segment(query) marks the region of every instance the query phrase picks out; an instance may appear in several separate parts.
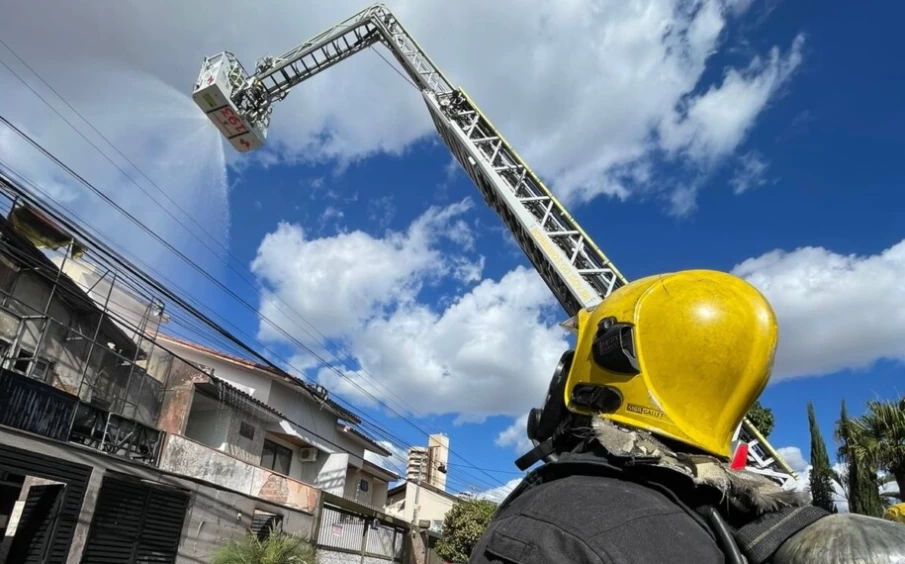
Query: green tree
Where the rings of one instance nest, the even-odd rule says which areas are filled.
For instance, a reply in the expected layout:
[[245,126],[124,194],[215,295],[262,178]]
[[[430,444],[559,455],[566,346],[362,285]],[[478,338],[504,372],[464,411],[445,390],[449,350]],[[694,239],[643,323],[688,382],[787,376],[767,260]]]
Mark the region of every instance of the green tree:
[[453,506],[446,514],[442,528],[442,537],[436,546],[437,553],[442,559],[452,562],[468,562],[472,550],[486,529],[496,509],[497,505],[487,500],[474,499],[458,501]]
[[879,493],[879,482],[876,469],[870,462],[863,457],[859,457],[854,454],[855,445],[864,440],[860,438],[865,430],[859,421],[850,419],[847,414],[846,404],[843,399],[841,406],[841,416],[836,426],[835,435],[836,439],[839,444],[838,459],[846,464],[846,470],[844,475],[837,478],[844,487],[849,504],[849,512],[877,517],[881,517],[885,509]]
[[836,508],[833,499],[833,489],[832,484],[835,474],[831,466],[825,444],[816,421],[813,405],[808,401],[808,416],[810,428],[811,442],[810,458],[811,468],[809,480],[812,500],[812,505],[823,508],[835,514]]
[[232,539],[228,541],[217,551],[212,560],[211,564],[316,564],[316,549],[302,538],[275,532],[261,541],[255,534],[249,533],[240,539]]
[[868,462],[875,467],[889,472],[897,484],[901,495],[905,495],[905,396],[896,401],[868,401],[868,411],[858,420],[863,429],[852,448],[855,456]]
[[761,434],[767,439],[775,426],[775,418],[770,408],[766,408],[757,400],[748,413],[747,416]]

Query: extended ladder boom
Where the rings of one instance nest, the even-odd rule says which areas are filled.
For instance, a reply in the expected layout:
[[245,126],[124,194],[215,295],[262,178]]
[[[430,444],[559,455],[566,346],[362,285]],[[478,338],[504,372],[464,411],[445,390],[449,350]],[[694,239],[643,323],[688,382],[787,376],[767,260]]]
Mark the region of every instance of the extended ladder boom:
[[[627,281],[462,89],[454,87],[385,5],[374,4],[280,56],[262,58],[250,76],[232,54],[224,52],[205,60],[192,96],[237,150],[246,152],[264,145],[274,102],[284,99],[293,87],[358,52],[380,43],[386,46],[420,90],[440,136],[483,195],[485,202],[496,211],[570,318],[583,308],[592,308]],[[750,468],[785,483],[795,475],[746,419],[738,438],[749,444]]]

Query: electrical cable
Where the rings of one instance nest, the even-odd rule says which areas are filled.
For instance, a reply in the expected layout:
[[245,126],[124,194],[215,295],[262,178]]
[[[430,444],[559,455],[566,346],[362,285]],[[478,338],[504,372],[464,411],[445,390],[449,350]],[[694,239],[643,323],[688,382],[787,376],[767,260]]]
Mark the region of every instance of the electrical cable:
[[[62,217],[62,212],[55,212],[50,214],[72,233],[81,234],[83,239],[90,241],[96,250],[106,255],[107,259],[129,272],[136,277],[134,266],[124,262],[120,257],[108,250],[104,244],[99,241],[93,241],[93,237],[88,234],[84,229],[72,224]],[[385,431],[378,425],[365,418],[360,422],[368,424],[378,431],[392,444],[401,445],[405,448],[411,448],[410,444],[401,440]],[[141,280],[153,287],[158,291],[165,294],[170,293],[167,289],[162,287],[153,280],[143,275],[139,272],[137,275]],[[48,194],[26,178],[17,173],[17,176],[27,181],[26,184],[30,185],[32,189],[60,205],[59,201]],[[496,487],[497,484],[502,485],[502,482],[485,473],[484,474],[495,480],[495,484],[487,482],[481,478],[474,476],[471,477],[480,481],[491,487]],[[151,267],[151,269],[158,277],[163,279],[171,285],[185,293],[178,285],[169,280]],[[123,255],[129,255],[137,262],[144,264],[142,261],[115,243],[110,243],[119,248]],[[259,343],[261,347],[274,355],[278,360],[282,360],[292,367],[291,362],[287,361],[265,346]],[[247,349],[247,345],[237,340],[227,332],[225,336],[242,347]],[[216,328],[220,333],[220,328],[207,318],[204,322],[206,326]],[[69,214],[76,217],[82,225],[88,225],[85,221],[72,211]],[[451,453],[467,462],[472,466],[474,465],[467,459],[450,451]],[[0,158],[0,163],[10,169],[9,165],[5,163]],[[200,317],[197,313],[188,312],[194,317]],[[225,319],[223,320],[237,329],[234,324]],[[277,367],[276,370],[285,375],[283,371]],[[4,121],[4,117],[0,116],[0,121]],[[26,195],[19,192],[21,196],[25,197]],[[275,366],[270,362],[271,369]],[[37,204],[37,202],[32,201],[31,204]],[[181,302],[181,297],[176,299]],[[348,404],[348,402],[341,400],[344,403]],[[9,187],[15,189],[14,185]],[[251,351],[256,355],[255,351]]]
[[[0,41],[24,66],[25,66],[49,88],[74,112],[94,130],[99,135],[137,170],[169,200],[179,209],[184,213],[187,213],[175,202],[158,186],[126,156],[120,151],[99,131],[70,104],[26,62],[22,58],[4,42]],[[156,203],[162,207],[159,202],[147,193],[133,178],[114,162],[83,134],[70,122],[61,114],[45,99],[36,91],[20,76],[6,64],[1,61],[0,62],[3,66],[17,78],[51,109],[73,129],[87,142],[128,178]],[[110,205],[116,208],[130,219],[138,225],[143,227],[143,224],[137,221],[133,216],[117,205],[108,197],[98,190],[89,185],[97,195],[101,197]],[[406,418],[379,400],[359,386],[349,378],[345,378],[356,387],[392,411],[398,416],[406,420]],[[185,256],[159,237],[154,237],[162,244],[189,263],[193,262]],[[179,224],[203,244],[211,253],[216,255],[213,250],[207,245],[183,223],[174,216],[170,214]],[[333,368],[334,372],[335,372],[342,377],[346,377],[337,371],[319,356],[303,345],[302,348],[314,356],[323,364],[327,365],[329,368]],[[78,179],[84,182],[81,183],[88,185],[84,180],[67,167],[57,160],[57,164],[61,166]],[[243,301],[238,296],[231,292],[221,285],[221,288],[225,290],[233,296],[238,301]],[[45,153],[45,156],[52,157],[41,147],[35,147]],[[7,126],[15,128],[8,121],[4,120]],[[388,61],[375,51],[383,60],[389,64]],[[196,222],[195,223],[204,231],[202,226]],[[398,69],[397,69],[391,65],[389,66],[398,72]],[[153,236],[153,233],[152,233],[146,229],[144,230]],[[205,232],[208,236],[212,237],[209,232]],[[424,430],[419,428],[422,432],[426,434]],[[237,272],[233,269],[238,274],[242,277],[242,274]],[[18,130],[17,133],[22,134]],[[290,337],[287,333],[286,337]],[[295,342],[300,345],[302,343]],[[378,381],[375,377],[374,381]],[[318,331],[322,336],[324,335]],[[57,159],[53,158],[51,159],[55,160]]]
[[[267,321],[270,325],[317,359],[325,366],[341,377],[345,379],[362,392],[428,437],[429,433],[373,395],[308,347],[295,339],[267,317],[184,254],[122,207],[51,153],[39,143],[26,134],[4,117],[0,115],[0,121],[49,159],[119,212],[141,229],[185,262],[204,277],[247,308],[261,319]],[[220,326],[215,324],[200,312],[164,288],[155,287],[173,300],[181,302],[191,310],[193,314],[203,318],[228,338],[232,339],[250,354],[260,359],[277,371],[284,372],[281,368],[253,349],[240,341]],[[492,480],[498,480],[489,474],[482,472]],[[460,456],[465,461],[469,463],[468,459]]]
[[[237,265],[242,263],[234,254],[176,202],[140,168],[74,107],[51,85],[5,42],[0,38],[0,43],[46,86],[71,110],[134,168],[172,204],[213,241],[227,253],[226,265],[252,289],[256,289],[254,283],[229,263],[231,258]],[[0,59],[0,65],[2,65],[72,129],[127,178],[142,192],[215,256],[220,256],[165,206],[158,201],[133,178],[67,119],[17,73]],[[365,373],[413,414],[416,410],[408,404],[356,361],[357,367],[350,366],[350,362],[355,356],[344,350],[342,346],[331,340],[282,299],[278,293],[268,293],[265,297],[269,300],[271,296],[279,301],[300,320],[317,332],[325,341],[345,354],[346,359],[342,360],[327,347],[324,347],[336,360],[344,364],[351,370]],[[318,340],[311,332],[299,325],[298,321],[293,320],[294,324],[314,340]]]

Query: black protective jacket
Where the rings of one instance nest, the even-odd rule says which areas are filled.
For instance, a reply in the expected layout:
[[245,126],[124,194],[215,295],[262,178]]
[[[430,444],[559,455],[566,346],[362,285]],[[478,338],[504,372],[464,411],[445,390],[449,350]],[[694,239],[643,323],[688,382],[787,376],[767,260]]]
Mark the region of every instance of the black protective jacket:
[[[905,525],[859,515],[833,514],[808,505],[777,508],[753,518],[731,511],[725,497],[714,497],[704,488],[692,488],[675,472],[641,466],[618,467],[590,454],[562,455],[557,463],[545,464],[527,476],[499,508],[490,525],[473,550],[469,564],[566,564],[690,563],[709,564],[736,562],[786,564],[905,564]],[[717,505],[729,520],[713,517]]]
[[643,485],[609,477],[579,475],[564,478],[527,490],[501,509],[473,551],[470,564],[614,564],[659,563],[717,564],[725,562],[724,556],[714,537],[682,508],[663,493]]

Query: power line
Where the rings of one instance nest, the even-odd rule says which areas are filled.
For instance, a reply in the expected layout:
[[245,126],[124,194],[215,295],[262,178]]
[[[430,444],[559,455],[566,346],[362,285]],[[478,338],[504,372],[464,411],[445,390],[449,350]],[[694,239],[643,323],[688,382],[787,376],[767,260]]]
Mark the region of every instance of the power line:
[[[203,320],[206,326],[213,329],[227,339],[263,360],[267,365],[281,373],[285,373],[278,367],[240,341],[233,335],[215,323],[188,303],[128,264],[124,262],[111,251],[107,250],[103,243],[96,241],[82,229],[74,225],[60,216],[60,212],[55,212],[50,214],[72,233],[84,234],[84,238],[89,241],[110,260],[158,291],[171,299],[180,307],[188,311],[192,317]],[[372,426],[388,439],[391,444],[403,445],[404,448],[411,448],[410,444],[385,431],[381,427],[362,416],[362,422]],[[47,198],[59,204],[55,198],[36,186],[33,182],[29,181],[34,190],[42,194]],[[170,285],[189,295],[177,285],[151,267],[149,268],[160,278],[167,280]],[[293,364],[265,346],[261,345],[265,350],[294,368]],[[111,243],[120,248],[123,254],[132,256],[137,262],[142,263],[142,261],[115,243]],[[87,223],[75,213],[70,211],[69,214],[76,217],[82,224],[87,225]],[[455,455],[474,466],[468,459],[460,455]],[[235,327],[231,322],[216,314],[229,324]],[[10,125],[1,115],[0,120]],[[499,483],[495,478],[485,473],[489,477]],[[8,168],[12,167],[0,160]],[[494,488],[496,484],[488,484]],[[51,154],[49,158],[56,159]],[[25,178],[20,173],[16,175]]]
[[[481,468],[479,469],[487,472],[491,472],[509,474],[523,476],[527,473],[516,471],[500,470],[487,468]],[[461,467],[465,465],[462,465],[451,463],[447,463],[448,466]],[[479,468],[475,468],[476,470]]]
[[[149,228],[137,218],[56,157],[40,144],[22,131],[4,117],[0,115],[0,121],[40,152],[56,164],[138,227],[173,253],[209,281],[219,288],[261,319],[265,321],[292,342],[307,352],[340,377],[346,380],[356,388],[420,432],[429,437],[428,432],[375,396],[308,347],[287,333],[284,329],[262,314],[250,304],[158,234]],[[249,353],[260,359],[276,370],[283,372],[281,368],[240,341],[235,341]],[[209,319],[196,309],[192,308],[196,315]],[[224,333],[228,338],[235,339],[231,334]],[[221,331],[225,331],[221,326],[214,324]],[[488,477],[495,480],[490,474],[484,473]],[[171,299],[180,299],[173,295]],[[468,462],[467,458],[461,457],[464,461]]]
[[[230,263],[231,258],[237,265],[242,263],[234,254],[176,202],[135,163],[121,151],[50,84],[5,42],[0,39],[0,43],[46,86],[71,110],[134,168],[172,204],[213,241],[226,252],[226,265],[239,277],[254,290],[255,286],[245,275],[244,271],[239,273]],[[0,59],[2,65],[72,129],[127,178],[143,193],[209,251],[214,255],[220,257],[216,252],[167,208],[152,196],[130,175],[89,139],[38,92],[33,88],[17,73]],[[333,358],[345,365],[351,370],[365,373],[379,386],[413,414],[415,409],[369,372],[357,361],[357,368],[351,365],[350,360],[354,360],[354,356],[337,343],[331,340],[282,299],[277,293],[268,293],[265,297],[269,299],[271,295],[278,300],[301,321],[313,329],[326,343],[340,350],[346,356],[345,360],[341,359],[325,345],[324,350],[331,354]],[[317,342],[319,340],[312,333],[300,325],[297,320],[292,320],[296,327],[304,332]]]
[[[42,146],[35,142],[4,118],[0,118],[9,127],[62,168],[104,200],[107,204],[114,208],[168,249],[225,292],[247,308],[261,319],[266,321],[274,328],[301,349],[307,352],[323,365],[350,383],[356,388],[426,435],[426,431],[415,424],[409,419],[392,408],[359,385],[346,375],[340,371],[314,351],[286,332],[283,328],[279,326],[218,280],[211,276],[188,257],[173,246],[167,241],[149,229],[139,220],[59,160]],[[83,134],[20,76],[0,59],[0,63],[62,119],[95,149],[110,162],[156,203],[160,206],[160,203],[148,194],[133,178],[114,162]],[[129,159],[118,150],[115,146],[72,106],[50,85],[3,41],[3,45],[49,88],[71,109],[134,167],[153,185],[172,202],[172,199]],[[206,247],[213,254],[217,254],[176,217],[168,214]],[[366,373],[379,383],[379,380],[361,367],[359,370]],[[176,207],[186,214],[183,209],[173,202]],[[233,269],[240,277],[244,276]],[[416,411],[409,406],[411,412]],[[205,231],[210,238],[211,235]],[[304,329],[296,324],[300,329]],[[493,478],[488,473],[488,477]]]

